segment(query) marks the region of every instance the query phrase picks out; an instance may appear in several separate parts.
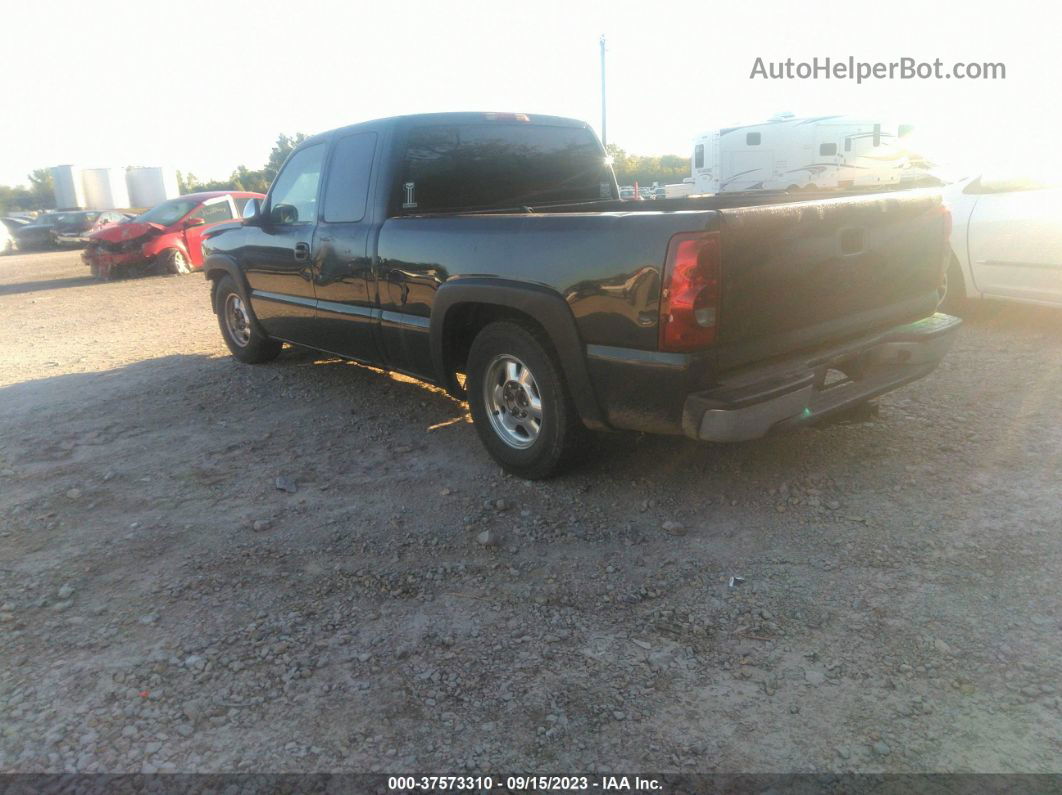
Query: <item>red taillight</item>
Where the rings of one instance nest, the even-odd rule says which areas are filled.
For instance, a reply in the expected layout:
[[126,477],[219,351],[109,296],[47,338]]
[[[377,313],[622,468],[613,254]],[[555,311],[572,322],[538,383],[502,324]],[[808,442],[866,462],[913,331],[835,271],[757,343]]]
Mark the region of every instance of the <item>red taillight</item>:
[[949,241],[952,232],[953,224],[952,214],[947,206],[941,204],[940,211],[942,213],[944,225],[944,237],[945,241]]
[[664,351],[685,352],[707,347],[715,342],[720,300],[720,242],[718,233],[677,234],[670,241],[664,271],[660,307],[660,349]]
[[938,210],[942,217],[943,223],[943,239],[942,252],[940,264],[940,284],[944,284],[946,280],[947,269],[949,267],[952,254],[950,239],[953,226],[953,219],[949,208],[945,205],[940,205]]

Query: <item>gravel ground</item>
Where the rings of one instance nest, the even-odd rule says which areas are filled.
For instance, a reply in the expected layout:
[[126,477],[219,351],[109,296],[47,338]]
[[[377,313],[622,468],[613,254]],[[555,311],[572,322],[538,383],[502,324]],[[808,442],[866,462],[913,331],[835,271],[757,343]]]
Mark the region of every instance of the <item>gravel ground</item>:
[[1062,771],[1062,518],[1062,313],[1014,306],[979,310],[938,372],[845,421],[734,447],[624,434],[605,436],[588,465],[556,481],[532,484],[505,477],[481,450],[462,404],[415,381],[293,349],[265,367],[237,364],[224,350],[201,277],[153,277],[115,283],[92,283],[73,252],[0,258],[0,592],[0,771],[216,771],[559,772]]

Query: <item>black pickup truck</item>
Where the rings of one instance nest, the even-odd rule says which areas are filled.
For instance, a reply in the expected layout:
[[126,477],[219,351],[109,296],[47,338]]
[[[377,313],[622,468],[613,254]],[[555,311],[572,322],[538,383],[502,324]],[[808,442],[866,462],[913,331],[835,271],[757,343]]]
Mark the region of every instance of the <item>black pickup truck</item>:
[[622,201],[605,152],[590,127],[579,121],[527,114],[449,113],[400,117],[362,123],[311,137],[291,153],[263,202],[249,202],[242,221],[218,227],[204,238],[205,269],[222,335],[236,359],[251,363],[272,360],[285,341],[415,376],[467,399],[481,441],[504,469],[527,478],[547,477],[577,450],[585,430],[631,429],[717,441],[746,440],[816,420],[929,374],[945,354],[961,321],[936,312],[951,218],[935,193],[916,191],[795,201],[792,197],[736,194],[635,203]]

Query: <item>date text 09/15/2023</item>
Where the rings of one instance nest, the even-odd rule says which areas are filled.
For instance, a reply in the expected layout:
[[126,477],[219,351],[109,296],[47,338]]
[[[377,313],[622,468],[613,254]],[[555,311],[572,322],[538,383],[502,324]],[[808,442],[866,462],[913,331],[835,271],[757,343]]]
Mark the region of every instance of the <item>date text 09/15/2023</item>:
[[481,776],[392,776],[388,778],[388,789],[395,792],[442,791],[463,791],[482,792],[504,787],[506,791],[550,792],[597,790],[602,791],[631,791],[652,792],[661,790],[661,784],[657,779],[649,777],[616,775],[582,776],[522,775],[505,777]]

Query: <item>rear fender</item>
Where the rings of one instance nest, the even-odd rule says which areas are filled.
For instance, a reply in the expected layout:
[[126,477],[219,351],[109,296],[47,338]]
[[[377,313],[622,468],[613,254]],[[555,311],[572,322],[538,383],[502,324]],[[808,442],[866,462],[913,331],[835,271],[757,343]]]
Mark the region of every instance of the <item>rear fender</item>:
[[453,374],[446,361],[446,325],[448,312],[462,304],[478,304],[502,307],[527,315],[540,325],[552,343],[574,402],[584,424],[593,429],[608,429],[598,403],[586,366],[585,349],[570,308],[559,293],[542,286],[503,279],[467,278],[444,283],[437,291],[431,311],[430,340],[431,359],[438,383],[453,387]]

